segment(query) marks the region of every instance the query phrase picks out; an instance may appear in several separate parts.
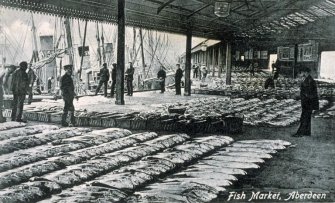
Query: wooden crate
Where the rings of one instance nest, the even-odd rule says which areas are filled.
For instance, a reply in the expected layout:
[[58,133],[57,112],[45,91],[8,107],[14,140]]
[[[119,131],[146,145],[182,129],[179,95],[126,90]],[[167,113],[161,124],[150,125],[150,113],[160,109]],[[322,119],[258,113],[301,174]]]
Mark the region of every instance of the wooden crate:
[[90,117],[89,122],[89,126],[94,127],[102,127],[102,118],[98,116],[96,117]]
[[156,120],[150,119],[152,120],[147,120],[147,130],[161,130],[161,124],[160,120]]
[[75,120],[76,126],[90,126],[90,118],[88,117],[75,117]]
[[3,112],[3,117],[7,118],[11,118],[11,116],[12,110],[10,109],[7,109],[3,110],[2,114]]
[[37,113],[39,112],[33,111],[24,111],[23,114],[24,119],[32,121],[38,121],[38,115]]
[[61,123],[62,117],[62,113],[50,113],[50,122],[53,123]]
[[145,119],[132,119],[131,124],[131,129],[136,130],[146,130],[147,126],[147,120]]
[[131,118],[127,117],[122,117],[114,119],[116,120],[116,126],[120,128],[131,129],[131,122],[132,122]]
[[105,116],[107,117],[103,117],[101,118],[102,122],[102,127],[109,127],[107,128],[112,127],[116,127],[116,122],[114,117],[112,116]]
[[37,120],[41,122],[50,122],[50,114],[46,112],[38,112],[37,115]]

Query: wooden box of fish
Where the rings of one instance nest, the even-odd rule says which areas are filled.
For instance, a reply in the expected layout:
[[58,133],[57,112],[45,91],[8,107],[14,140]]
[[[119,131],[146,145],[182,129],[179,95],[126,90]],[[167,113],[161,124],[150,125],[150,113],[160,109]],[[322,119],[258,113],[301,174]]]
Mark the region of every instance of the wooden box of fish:
[[114,117],[112,116],[105,116],[107,117],[103,117],[101,118],[102,122],[102,126],[105,127],[116,127],[116,122]]
[[164,131],[177,131],[179,130],[181,125],[173,119],[166,119],[168,120],[163,120],[161,121],[161,125],[160,129]]
[[151,119],[147,120],[147,130],[159,130],[163,129],[161,127],[161,121],[157,119],[153,120],[155,119]]
[[62,117],[62,113],[56,112],[54,113],[50,113],[50,122],[53,123],[61,123]]
[[127,117],[119,117],[121,118],[117,118],[115,119],[116,123],[116,126],[120,128],[130,129],[131,128],[131,124],[132,122],[131,118]]
[[34,121],[38,121],[38,116],[36,111],[25,111],[24,110],[23,115],[26,120]]
[[3,112],[3,117],[10,118],[11,116],[12,110],[10,109],[5,109]]
[[50,122],[50,115],[51,117],[50,113],[46,112],[38,112],[37,115],[37,120],[41,122]]
[[94,127],[102,127],[102,117],[96,116],[92,116],[94,117],[90,117],[89,122],[89,126]]
[[131,122],[131,129],[136,130],[145,130],[147,126],[147,120],[145,119],[132,119]]
[[77,126],[89,126],[90,124],[90,118],[88,117],[75,117],[75,122]]

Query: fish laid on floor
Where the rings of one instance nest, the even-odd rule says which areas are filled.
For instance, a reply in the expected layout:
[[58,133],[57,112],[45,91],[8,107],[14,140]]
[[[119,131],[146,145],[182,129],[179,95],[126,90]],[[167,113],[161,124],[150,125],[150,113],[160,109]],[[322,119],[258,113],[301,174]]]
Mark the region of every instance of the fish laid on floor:
[[273,154],[278,152],[276,150],[264,149],[258,148],[238,147],[227,147],[224,149],[228,152],[253,152],[260,153]]
[[218,160],[220,161],[212,160],[201,160],[200,162],[204,164],[212,165],[216,166],[220,166],[224,168],[229,168],[246,169],[258,169],[259,167],[260,166],[254,163],[240,162],[232,161],[228,161]]
[[255,148],[267,149],[274,150],[281,150],[287,148],[283,145],[271,143],[252,143],[254,144],[240,143],[236,142],[231,145],[233,147],[238,147]]

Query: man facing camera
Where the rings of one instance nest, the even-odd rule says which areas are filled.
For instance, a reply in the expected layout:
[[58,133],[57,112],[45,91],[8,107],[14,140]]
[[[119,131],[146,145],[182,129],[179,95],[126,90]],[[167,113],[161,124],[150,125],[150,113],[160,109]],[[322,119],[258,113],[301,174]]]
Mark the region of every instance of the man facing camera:
[[29,85],[28,75],[26,72],[28,66],[27,62],[24,61],[19,64],[20,68],[19,68],[15,70],[12,76],[12,84],[13,100],[12,109],[11,120],[14,121],[22,122],[26,122],[28,121],[22,120],[22,118],[24,102],[28,89]]

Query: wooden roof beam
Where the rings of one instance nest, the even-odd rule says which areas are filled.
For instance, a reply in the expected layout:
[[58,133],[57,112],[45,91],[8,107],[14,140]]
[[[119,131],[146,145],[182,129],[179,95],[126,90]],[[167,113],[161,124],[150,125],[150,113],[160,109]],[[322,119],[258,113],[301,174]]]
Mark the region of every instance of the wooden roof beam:
[[157,14],[159,14],[163,9],[174,1],[176,0],[169,0],[163,4],[160,6],[159,6],[157,10]]
[[193,12],[187,16],[187,20],[188,19],[195,14],[208,7],[212,5],[211,4],[207,4],[198,9]]

